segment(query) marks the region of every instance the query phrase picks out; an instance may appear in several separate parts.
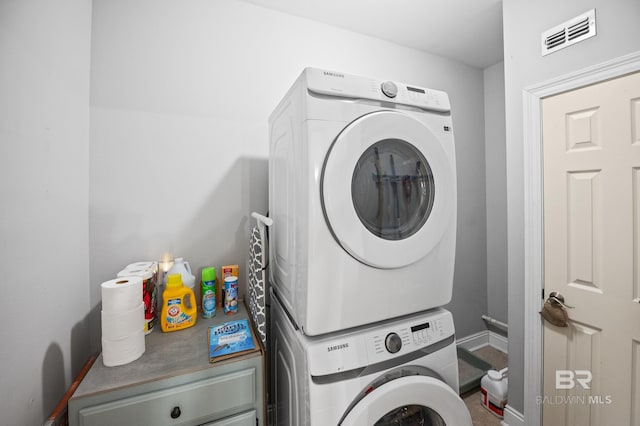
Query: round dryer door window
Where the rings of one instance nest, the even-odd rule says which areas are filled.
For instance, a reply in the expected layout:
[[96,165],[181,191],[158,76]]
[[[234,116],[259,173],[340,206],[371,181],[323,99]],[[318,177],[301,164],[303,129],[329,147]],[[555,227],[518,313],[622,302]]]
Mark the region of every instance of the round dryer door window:
[[429,163],[418,149],[406,141],[398,139],[387,139],[375,143],[362,154],[356,165],[352,179],[351,188],[353,204],[359,219],[370,232],[379,237],[388,240],[401,240],[409,237],[421,229],[432,211],[435,191],[433,176]]
[[455,176],[450,162],[440,140],[429,128],[416,119],[401,112],[391,111],[379,111],[362,116],[351,123],[338,135],[327,155],[322,173],[321,188],[324,213],[335,239],[355,259],[370,266],[387,269],[403,267],[415,262],[427,255],[440,241],[445,231],[455,219]]

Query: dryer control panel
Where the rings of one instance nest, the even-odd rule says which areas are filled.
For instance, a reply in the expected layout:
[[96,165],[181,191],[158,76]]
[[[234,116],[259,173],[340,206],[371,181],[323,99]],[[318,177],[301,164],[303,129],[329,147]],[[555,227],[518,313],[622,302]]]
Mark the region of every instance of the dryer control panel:
[[382,80],[313,68],[305,68],[308,91],[323,95],[336,96],[354,99],[368,99],[412,106],[428,110],[443,112],[449,112],[451,108],[448,94],[442,91],[386,80]]

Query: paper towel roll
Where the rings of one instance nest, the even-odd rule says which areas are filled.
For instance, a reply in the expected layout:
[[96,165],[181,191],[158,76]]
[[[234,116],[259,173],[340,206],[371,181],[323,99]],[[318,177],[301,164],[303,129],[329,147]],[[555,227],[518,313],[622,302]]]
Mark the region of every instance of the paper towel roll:
[[102,337],[111,340],[116,340],[124,338],[140,330],[144,330],[145,326],[144,303],[140,302],[140,304],[135,308],[128,311],[117,312],[111,311],[101,311],[102,327]]
[[105,282],[101,284],[102,298],[102,311],[109,312],[121,312],[128,311],[135,308],[141,303],[143,294],[142,283],[142,278],[138,277],[126,277],[124,278],[118,278]]
[[137,262],[127,265],[124,269],[124,270],[145,269],[151,269],[154,273],[157,269],[157,262],[153,261],[140,261],[142,262]]
[[152,268],[136,268],[132,269],[123,269],[122,271],[118,272],[117,277],[122,277],[126,278],[127,277],[136,276],[140,277],[144,280],[153,278],[154,272]]
[[142,280],[142,299],[144,303],[144,309],[145,319],[147,323],[145,328],[147,334],[152,331],[157,321],[157,314],[156,310],[158,289],[157,288],[157,269],[154,269],[156,262],[139,262],[128,266],[117,274],[117,278],[140,277]]
[[145,336],[143,331],[141,328],[139,331],[122,339],[113,340],[102,338],[102,348],[103,364],[108,367],[123,365],[131,362],[141,357],[145,351]]

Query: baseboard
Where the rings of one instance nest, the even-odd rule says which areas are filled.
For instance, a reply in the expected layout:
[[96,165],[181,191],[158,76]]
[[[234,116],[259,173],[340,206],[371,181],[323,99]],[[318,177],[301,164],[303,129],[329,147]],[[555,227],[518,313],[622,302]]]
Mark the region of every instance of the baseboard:
[[524,418],[523,414],[514,409],[510,405],[506,404],[504,411],[504,417],[500,424],[503,426],[524,426],[525,424]]
[[500,350],[505,353],[508,353],[508,338],[492,331],[489,331],[489,345]]
[[457,345],[459,347],[461,347],[469,351],[473,351],[489,344],[489,331],[485,330],[474,334],[456,339]]
[[488,330],[485,330],[474,334],[457,339],[457,346],[472,351],[479,349],[488,345],[497,349],[505,353],[508,353],[508,339],[501,335]]

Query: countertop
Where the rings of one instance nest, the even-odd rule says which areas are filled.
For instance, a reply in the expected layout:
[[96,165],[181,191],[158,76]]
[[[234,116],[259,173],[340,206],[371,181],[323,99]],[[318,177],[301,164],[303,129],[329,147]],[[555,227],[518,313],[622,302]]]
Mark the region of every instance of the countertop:
[[[158,323],[151,333],[145,336],[145,352],[140,358],[128,364],[114,367],[104,367],[102,355],[99,355],[90,371],[79,385],[71,399],[83,397],[134,385],[154,381],[226,364],[242,359],[261,356],[262,350],[259,343],[253,351],[214,364],[209,361],[208,327],[212,325],[219,325],[229,321],[244,319],[249,319],[247,310],[244,304],[240,302],[238,312],[232,315],[225,315],[221,308],[217,310],[216,317],[209,319],[204,319],[200,313],[195,326],[189,328],[163,334]],[[252,332],[255,337],[255,332],[252,326]]]

